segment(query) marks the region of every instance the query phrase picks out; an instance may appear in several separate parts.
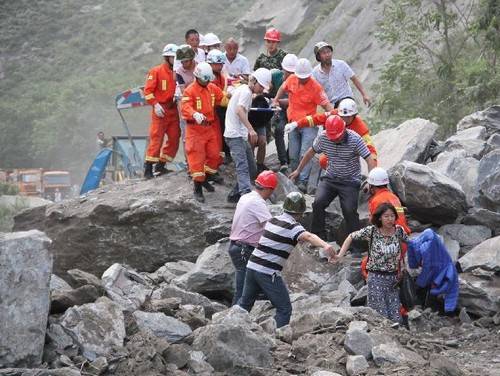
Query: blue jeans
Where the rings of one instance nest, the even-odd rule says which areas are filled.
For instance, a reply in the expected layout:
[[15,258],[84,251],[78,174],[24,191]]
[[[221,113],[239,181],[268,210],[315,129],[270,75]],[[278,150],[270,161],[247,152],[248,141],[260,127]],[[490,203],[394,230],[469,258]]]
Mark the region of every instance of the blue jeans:
[[249,312],[250,312],[260,291],[263,291],[276,309],[275,320],[278,328],[288,324],[292,313],[292,308],[288,291],[286,286],[281,276],[274,274],[275,275],[270,275],[247,268],[242,297],[237,304]]
[[249,258],[254,248],[253,246],[248,245],[237,242],[231,241],[228,251],[235,269],[235,292],[233,298],[232,305],[236,304],[242,295],[246,272],[246,266]]
[[257,172],[257,168],[251,147],[247,140],[241,137],[233,138],[227,138],[226,136],[225,140],[230,150],[231,156],[235,164],[237,179],[237,183],[230,194],[234,194],[238,193],[242,195],[251,191],[252,188],[251,181],[255,179]]
[[[309,148],[312,146],[318,132],[318,127],[308,127],[306,128],[297,128],[289,133],[289,156],[291,169],[294,170],[298,167],[300,161]],[[302,182],[306,183],[308,180],[312,166],[312,160],[302,170],[298,178],[298,182]]]

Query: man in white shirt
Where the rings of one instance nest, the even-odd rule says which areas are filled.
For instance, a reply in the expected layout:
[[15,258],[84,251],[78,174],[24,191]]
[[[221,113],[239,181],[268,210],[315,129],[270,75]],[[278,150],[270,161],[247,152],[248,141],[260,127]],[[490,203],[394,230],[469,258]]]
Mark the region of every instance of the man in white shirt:
[[199,48],[200,40],[200,36],[198,32],[194,29],[189,29],[185,34],[185,38],[186,44],[190,45],[193,49],[195,52],[195,60],[197,63],[202,62],[204,62],[206,58],[204,49]]
[[317,43],[314,48],[316,59],[320,64],[314,67],[313,72],[313,76],[322,86],[330,102],[337,108],[341,100],[346,98],[350,98],[354,99],[352,90],[349,84],[349,80],[352,81],[362,96],[365,105],[370,106],[372,101],[365,91],[359,79],[349,65],[345,61],[338,59],[333,59],[333,47],[329,44],[323,41]]
[[248,59],[244,56],[238,53],[239,46],[237,41],[233,38],[229,38],[225,43],[225,49],[226,61],[224,67],[226,71],[231,77],[238,78],[248,79],[248,76],[251,72]]
[[242,195],[251,191],[251,181],[255,178],[257,170],[249,140],[252,145],[256,144],[258,136],[248,119],[248,112],[250,109],[252,101],[252,94],[260,94],[265,90],[269,90],[271,83],[271,73],[268,69],[260,68],[250,76],[248,85],[242,84],[235,89],[228,104],[226,113],[224,137],[227,145],[229,146],[231,155],[235,163],[237,178],[237,183],[228,196],[228,202],[237,202]]

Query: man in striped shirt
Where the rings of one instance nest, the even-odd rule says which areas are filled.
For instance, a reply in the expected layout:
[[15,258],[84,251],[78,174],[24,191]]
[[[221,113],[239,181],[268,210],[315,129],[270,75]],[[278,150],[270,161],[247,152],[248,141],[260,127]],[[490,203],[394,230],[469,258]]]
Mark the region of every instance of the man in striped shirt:
[[339,196],[342,213],[346,222],[346,232],[350,233],[359,229],[358,198],[361,181],[361,174],[360,157],[364,159],[367,163],[369,171],[376,166],[376,162],[363,140],[356,132],[347,129],[344,121],[337,115],[332,115],[325,121],[325,130],[318,136],[313,145],[305,154],[298,167],[290,176],[293,181],[304,167],[316,153],[325,153],[328,158],[328,163],[326,174],[319,183],[313,205],[313,215],[311,227],[312,232],[326,239],[325,220],[325,210],[337,196]]
[[253,251],[247,264],[247,268],[242,296],[238,304],[247,311],[251,310],[259,292],[263,291],[276,309],[275,320],[278,328],[288,324],[292,313],[292,308],[287,288],[281,276],[281,272],[290,254],[299,241],[306,242],[318,247],[322,247],[326,254],[335,257],[333,247],[315,235],[306,231],[301,224],[297,222],[306,209],[305,197],[299,192],[293,192],[287,195],[283,205],[284,213],[269,220],[264,227],[264,232],[259,241],[258,245]]

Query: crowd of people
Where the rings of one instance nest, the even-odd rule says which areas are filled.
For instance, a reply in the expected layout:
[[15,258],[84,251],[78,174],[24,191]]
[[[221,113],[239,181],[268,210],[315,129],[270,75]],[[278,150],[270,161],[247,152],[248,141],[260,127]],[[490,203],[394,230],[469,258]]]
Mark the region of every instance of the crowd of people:
[[[201,35],[195,30],[187,30],[183,45],[167,44],[163,50],[164,62],[149,71],[144,89],[145,100],[152,106],[149,145],[146,152],[144,176],[149,179],[167,172],[166,163],[173,160],[182,141],[196,201],[205,202],[204,190],[211,192],[215,189],[212,183],[221,183],[223,178],[218,171],[222,164],[234,163],[237,178],[226,200],[237,203],[231,231],[229,253],[234,264],[236,285],[233,302],[249,311],[261,293],[276,307],[276,323],[279,328],[290,321],[292,308],[287,288],[280,274],[290,254],[298,242],[306,242],[321,248],[331,262],[340,262],[348,250],[355,256],[362,256],[361,240],[368,241],[368,255],[363,261],[363,269],[368,285],[368,306],[397,323],[403,310],[400,305],[396,284],[403,268],[409,230],[401,203],[389,187],[389,178],[385,170],[377,166],[377,152],[372,142],[368,127],[359,114],[350,83],[358,89],[365,105],[371,105],[371,99],[349,65],[342,60],[333,59],[333,46],[322,41],[315,44],[314,53],[318,63],[314,68],[309,61],[280,49],[281,33],[272,27],[264,35],[265,51],[258,56],[252,70],[247,58],[239,53],[238,41],[231,37],[223,43],[213,32]],[[284,202],[282,215],[272,217],[266,203],[278,184],[277,172],[268,170],[264,163],[269,131],[273,133],[280,164],[279,172],[284,173],[297,183],[298,191],[288,194]],[[338,253],[326,240],[325,210],[338,195],[348,235]],[[310,231],[306,231],[299,221],[306,209],[305,197],[311,168],[311,159],[318,153],[323,172],[315,194]],[[360,229],[358,199],[361,188],[369,192],[370,226]],[[363,186],[360,159],[365,159],[369,172],[367,182]]]

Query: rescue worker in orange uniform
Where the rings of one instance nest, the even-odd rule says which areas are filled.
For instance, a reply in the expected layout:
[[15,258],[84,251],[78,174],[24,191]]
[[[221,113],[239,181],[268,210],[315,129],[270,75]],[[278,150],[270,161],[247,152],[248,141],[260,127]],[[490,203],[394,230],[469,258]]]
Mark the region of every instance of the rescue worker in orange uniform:
[[[163,48],[164,63],[154,67],[149,71],[144,89],[145,101],[153,107],[151,114],[151,122],[149,130],[149,144],[146,153],[144,171],[144,176],[147,180],[153,177],[153,163],[155,172],[161,175],[167,172],[165,165],[167,161],[172,161],[176,155],[179,145],[180,132],[179,121],[179,116],[174,97],[176,85],[173,68],[177,47],[175,44],[168,44]],[[168,138],[162,149],[165,134]]]
[[221,89],[211,82],[215,78],[209,63],[203,62],[197,65],[194,72],[196,80],[184,90],[181,107],[182,115],[186,122],[186,137],[185,144],[187,160],[191,176],[194,183],[194,196],[197,201],[204,202],[202,187],[211,192],[215,191],[209,180],[222,183],[222,179],[217,172],[220,159],[217,129],[215,125],[216,117],[215,108],[223,101],[225,96]]
[[[329,115],[338,115],[345,121],[347,129],[354,131],[361,136],[376,162],[377,162],[377,152],[371,138],[368,126],[358,114],[357,106],[354,100],[350,98],[347,98],[340,101],[338,109],[327,112],[304,117],[299,120],[290,123],[285,126],[285,133],[289,133],[294,129],[298,127],[299,128],[311,127],[324,124]],[[328,164],[328,157],[324,154],[319,155],[319,161],[321,168],[325,170]]]
[[215,123],[219,137],[217,138],[217,142],[219,142],[220,154],[221,156],[220,163],[221,165],[225,158],[230,159],[230,152],[229,148],[225,143],[223,137],[225,126],[225,117],[228,103],[227,92],[228,83],[226,74],[222,72],[226,58],[225,54],[221,51],[217,49],[211,49],[207,55],[207,63],[209,63],[212,69],[214,76],[212,83],[219,87],[225,95],[225,98],[220,105],[216,107],[216,113],[217,115]]

